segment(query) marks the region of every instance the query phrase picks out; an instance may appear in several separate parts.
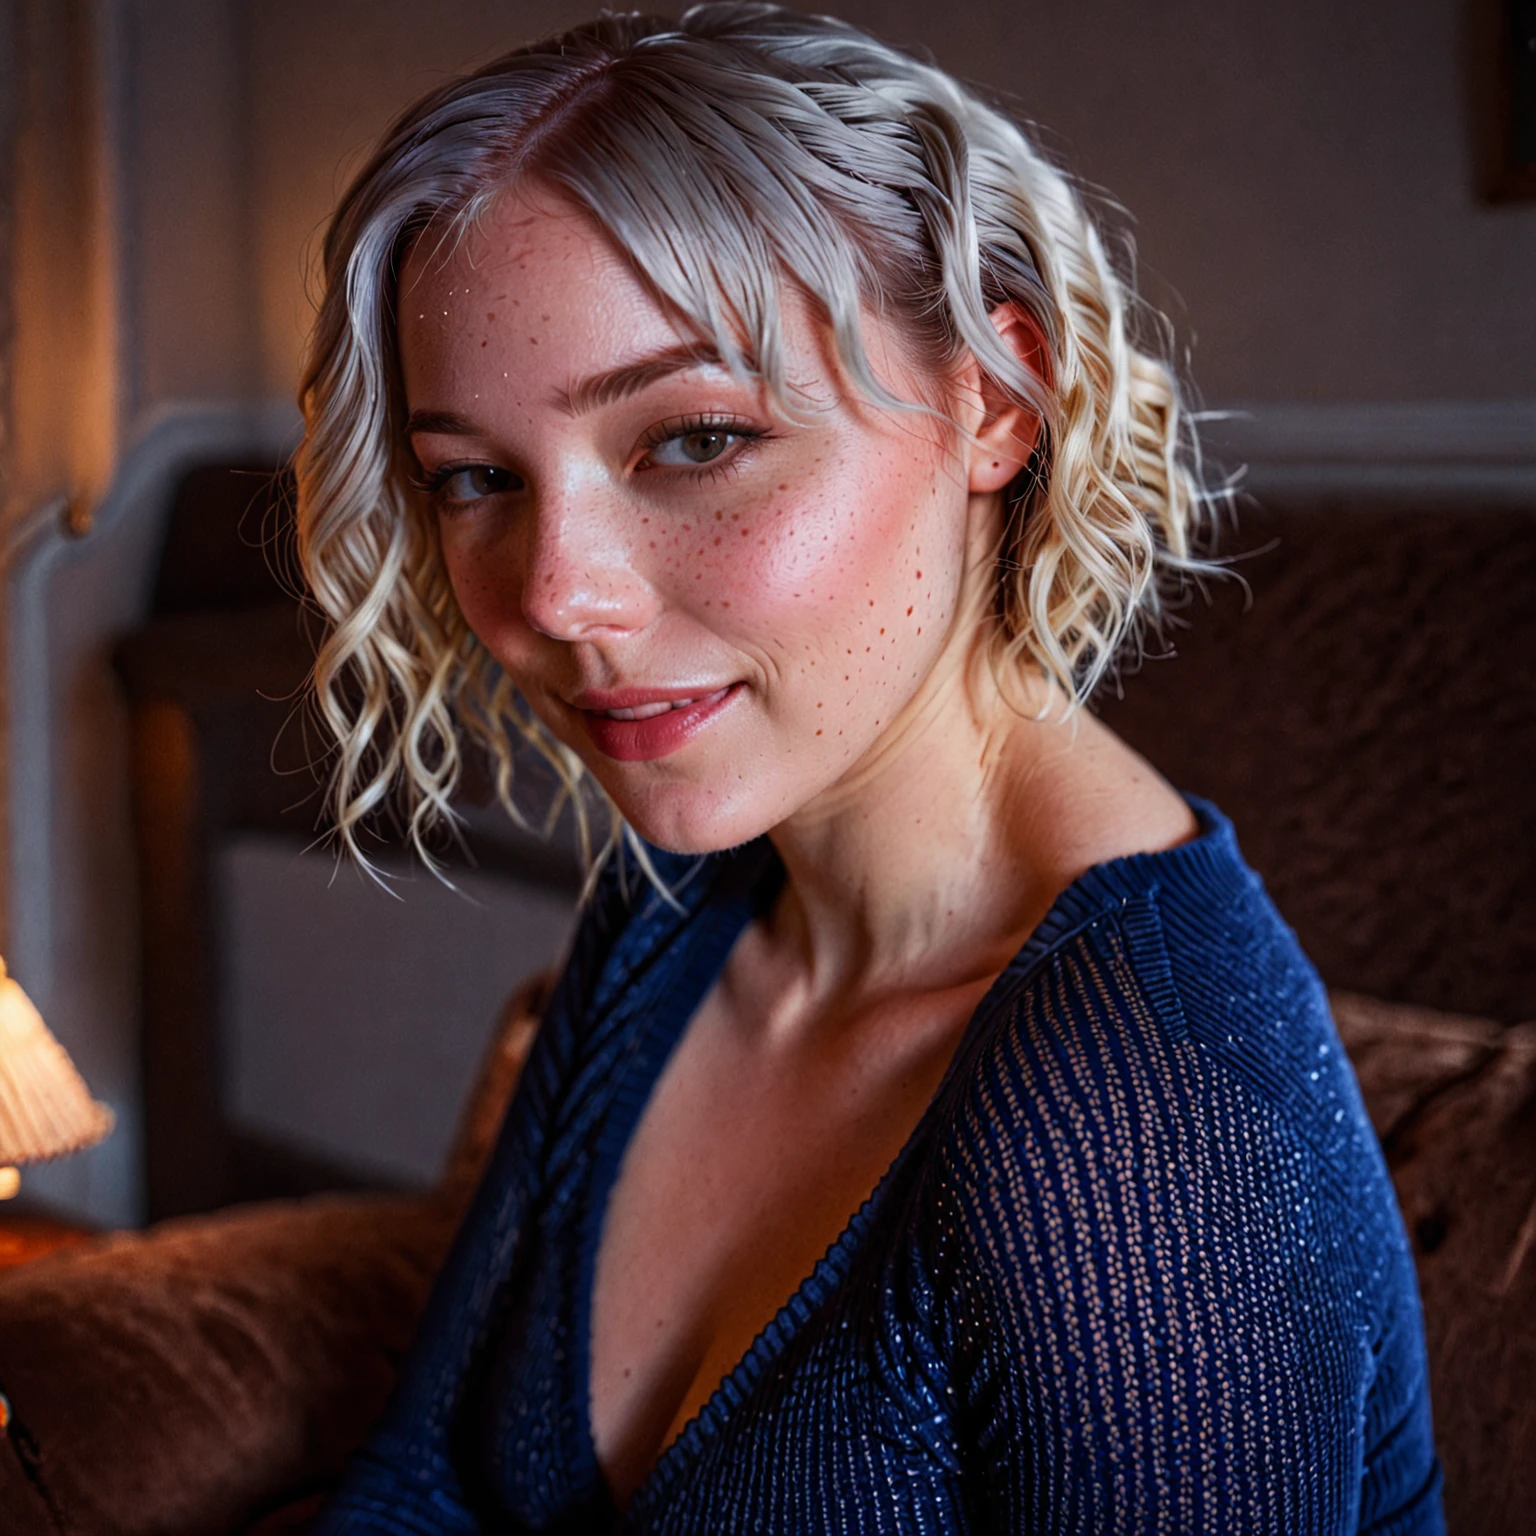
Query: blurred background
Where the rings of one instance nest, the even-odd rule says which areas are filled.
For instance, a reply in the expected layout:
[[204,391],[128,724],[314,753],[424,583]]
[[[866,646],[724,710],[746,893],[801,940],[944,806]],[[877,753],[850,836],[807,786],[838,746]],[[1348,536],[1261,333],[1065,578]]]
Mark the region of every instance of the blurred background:
[[[421,1185],[432,1177],[504,994],[565,942],[578,878],[570,855],[509,833],[470,801],[476,866],[459,865],[451,892],[383,852],[401,882],[387,895],[310,845],[318,812],[293,702],[306,655],[296,611],[271,575],[262,542],[281,541],[280,465],[297,440],[296,367],[311,308],[313,260],[329,209],[374,137],[406,102],[462,67],[588,14],[588,5],[447,0],[0,0],[0,546],[4,583],[0,724],[0,950],[119,1127],[95,1152],[26,1173],[27,1197],[78,1221],[115,1226],[242,1197],[347,1184]],[[846,0],[839,12],[1007,97],[1069,166],[1133,214],[1144,291],[1173,318],[1207,406],[1234,414],[1208,435],[1261,496],[1368,500],[1367,530],[1392,526],[1394,499],[1525,517],[1536,504],[1536,120],[1521,117],[1514,6],[1495,0],[1074,0],[1055,4]],[[1323,968],[1329,979],[1444,1007],[1458,1001],[1362,970],[1368,935]],[[1476,1008],[1510,1023],[1525,1004],[1500,992]],[[1532,664],[1511,641],[1513,698]],[[1529,584],[1501,598],[1529,616]]]

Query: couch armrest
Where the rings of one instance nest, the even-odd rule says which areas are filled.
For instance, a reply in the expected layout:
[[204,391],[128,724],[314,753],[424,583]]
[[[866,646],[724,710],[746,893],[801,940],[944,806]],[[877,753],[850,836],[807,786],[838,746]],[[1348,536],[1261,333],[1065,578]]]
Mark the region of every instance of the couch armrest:
[[458,1134],[437,1191],[418,1198],[330,1197],[249,1207],[165,1223],[147,1233],[120,1235],[92,1248],[0,1273],[0,1389],[12,1404],[12,1432],[0,1437],[0,1500],[5,1536],[190,1536],[234,1531],[333,1481],[382,1408],[464,1204],[478,1181],[533,1038],[550,979],[540,974],[513,994],[462,1114]]
[[331,1480],[381,1410],[454,1227],[456,1213],[444,1200],[346,1197],[259,1206],[169,1223],[149,1233],[114,1238],[91,1250],[36,1262],[0,1275],[0,1385],[12,1405],[13,1428],[0,1459],[0,1500],[7,1536],[231,1532],[294,1494]]

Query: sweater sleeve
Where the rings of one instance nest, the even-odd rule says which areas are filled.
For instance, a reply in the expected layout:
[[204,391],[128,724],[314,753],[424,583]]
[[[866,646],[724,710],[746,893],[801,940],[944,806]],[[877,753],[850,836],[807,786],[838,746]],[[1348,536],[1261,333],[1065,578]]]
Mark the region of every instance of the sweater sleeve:
[[1060,949],[1048,974],[1023,991],[989,1044],[941,1174],[957,1256],[946,1289],[970,1463],[966,1477],[976,1529],[998,1532],[1435,1532],[1442,1529],[1413,1275],[1388,1183],[1373,1148],[1325,1161],[1314,1138],[1204,1038],[1241,1034],[1240,1021],[1190,1020],[1139,975],[1120,916],[1107,916]]

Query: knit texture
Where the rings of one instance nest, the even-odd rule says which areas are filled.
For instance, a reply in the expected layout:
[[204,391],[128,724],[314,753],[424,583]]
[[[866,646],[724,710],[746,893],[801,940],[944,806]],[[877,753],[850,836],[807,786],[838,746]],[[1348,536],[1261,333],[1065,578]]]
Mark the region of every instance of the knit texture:
[[618,1164],[668,1056],[745,925],[769,905],[784,875],[766,840],[699,862],[660,858],[681,910],[608,874],[551,1002],[483,1185],[452,1252],[388,1415],[315,1528],[323,1536],[457,1532],[731,1533],[1436,1532],[1443,1530],[1418,1295],[1391,1186],[1317,978],[1215,808],[1194,800],[1202,835],[1177,849],[1099,864],[1069,887],[977,1008],[936,1097],[872,1197],[619,1514],[596,1463],[589,1422],[589,1325],[595,1253]]

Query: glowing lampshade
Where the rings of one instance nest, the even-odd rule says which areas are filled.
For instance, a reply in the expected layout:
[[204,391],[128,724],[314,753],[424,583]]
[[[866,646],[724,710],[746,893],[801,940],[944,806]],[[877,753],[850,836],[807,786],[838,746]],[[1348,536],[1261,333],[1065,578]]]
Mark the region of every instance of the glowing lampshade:
[[113,1128],[113,1114],[107,1107],[94,1100],[63,1047],[55,1040],[21,987],[6,974],[4,962],[0,959],[0,1200],[14,1195],[20,1184],[16,1164],[47,1160],[80,1151],[101,1141]]

